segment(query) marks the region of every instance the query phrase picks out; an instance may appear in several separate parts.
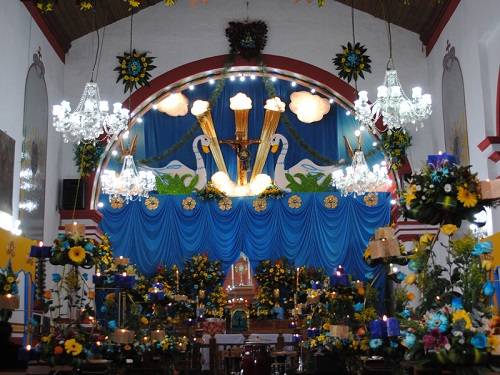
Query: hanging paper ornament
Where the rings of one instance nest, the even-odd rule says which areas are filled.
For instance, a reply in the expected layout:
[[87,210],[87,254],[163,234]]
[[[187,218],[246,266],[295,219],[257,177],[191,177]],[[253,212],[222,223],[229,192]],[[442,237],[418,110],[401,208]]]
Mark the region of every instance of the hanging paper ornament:
[[333,60],[334,65],[339,73],[339,77],[344,79],[350,82],[353,78],[356,82],[359,76],[364,79],[364,72],[372,73],[370,64],[371,62],[370,56],[366,55],[367,48],[358,42],[353,45],[349,41],[346,46],[342,45],[342,53],[338,53]]
[[134,89],[141,86],[149,86],[151,75],[149,72],[157,67],[151,64],[156,57],[148,56],[148,52],[139,53],[134,49],[131,53],[125,52],[123,56],[117,56],[119,64],[114,70],[119,72],[116,82],[122,81],[124,85],[124,92]]

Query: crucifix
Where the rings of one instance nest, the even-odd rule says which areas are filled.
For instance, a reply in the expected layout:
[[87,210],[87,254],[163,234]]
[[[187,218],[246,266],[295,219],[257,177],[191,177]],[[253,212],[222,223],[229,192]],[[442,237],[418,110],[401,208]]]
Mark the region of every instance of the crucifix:
[[247,184],[247,173],[249,166],[250,153],[247,147],[252,144],[256,144],[260,143],[260,140],[238,139],[238,132],[236,135],[236,139],[232,140],[220,140],[219,143],[222,144],[229,144],[236,153],[237,159],[238,183],[241,186]]

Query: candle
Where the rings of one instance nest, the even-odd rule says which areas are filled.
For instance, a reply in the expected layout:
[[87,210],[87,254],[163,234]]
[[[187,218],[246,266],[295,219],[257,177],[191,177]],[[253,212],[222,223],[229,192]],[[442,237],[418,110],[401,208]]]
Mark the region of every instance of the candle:
[[179,271],[180,270],[176,269],[176,288],[178,294],[179,292]]
[[391,317],[387,319],[387,335],[390,337],[395,337],[400,335],[400,324],[397,318],[393,317]]
[[299,276],[300,268],[297,267],[296,272],[296,289],[298,292],[299,288]]
[[376,319],[378,320],[374,320],[369,323],[369,329],[371,337],[372,338],[376,339],[383,338],[387,336],[387,329],[386,322],[382,319]]

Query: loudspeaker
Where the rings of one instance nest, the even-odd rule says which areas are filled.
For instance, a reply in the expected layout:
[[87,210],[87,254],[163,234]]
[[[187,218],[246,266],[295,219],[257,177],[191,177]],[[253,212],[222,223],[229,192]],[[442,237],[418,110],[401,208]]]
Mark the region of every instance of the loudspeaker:
[[85,207],[85,200],[86,180],[81,179],[79,184],[77,179],[64,179],[62,186],[62,193],[61,206],[63,210],[73,210],[74,208],[78,210],[83,210]]

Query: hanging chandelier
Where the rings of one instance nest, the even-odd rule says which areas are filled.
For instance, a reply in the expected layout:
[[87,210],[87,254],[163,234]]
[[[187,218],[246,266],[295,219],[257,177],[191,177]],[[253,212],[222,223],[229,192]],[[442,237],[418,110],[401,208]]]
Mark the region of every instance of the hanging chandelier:
[[376,192],[387,191],[388,187],[393,183],[388,176],[388,171],[384,161],[380,164],[375,164],[371,171],[367,164],[362,150],[360,140],[361,132],[357,129],[355,133],[358,140],[358,147],[355,151],[352,158],[352,164],[345,169],[345,174],[342,169],[337,170],[332,173],[332,183],[341,193],[344,196],[351,194],[355,195],[363,195],[369,192]]
[[111,136],[119,134],[123,130],[127,129],[129,116],[129,110],[122,107],[121,103],[115,103],[113,106],[113,112],[109,114],[109,107],[108,102],[101,100],[97,83],[91,81],[86,84],[80,102],[76,108],[72,113],[69,101],[62,101],[60,105],[53,105],[53,123],[55,130],[62,133],[64,142],[92,142],[99,138],[104,132]]
[[423,128],[423,121],[431,115],[432,111],[431,107],[432,101],[430,94],[422,94],[422,88],[416,86],[412,90],[412,96],[410,99],[405,93],[398,78],[398,75],[394,65],[392,53],[392,37],[389,17],[387,18],[388,32],[389,58],[383,84],[377,88],[377,99],[372,103],[369,102],[367,91],[359,91],[358,98],[354,103],[355,118],[360,124],[372,130],[372,132],[380,132],[375,125],[382,115],[384,125],[390,131],[412,124],[418,129],[419,123]]
[[141,198],[147,198],[150,192],[156,189],[155,176],[151,171],[140,171],[138,172],[132,155],[125,155],[122,168],[119,176],[114,170],[105,170],[101,176],[101,189],[104,194],[108,194],[110,203],[114,199],[122,199],[127,203],[130,201],[141,200]]

